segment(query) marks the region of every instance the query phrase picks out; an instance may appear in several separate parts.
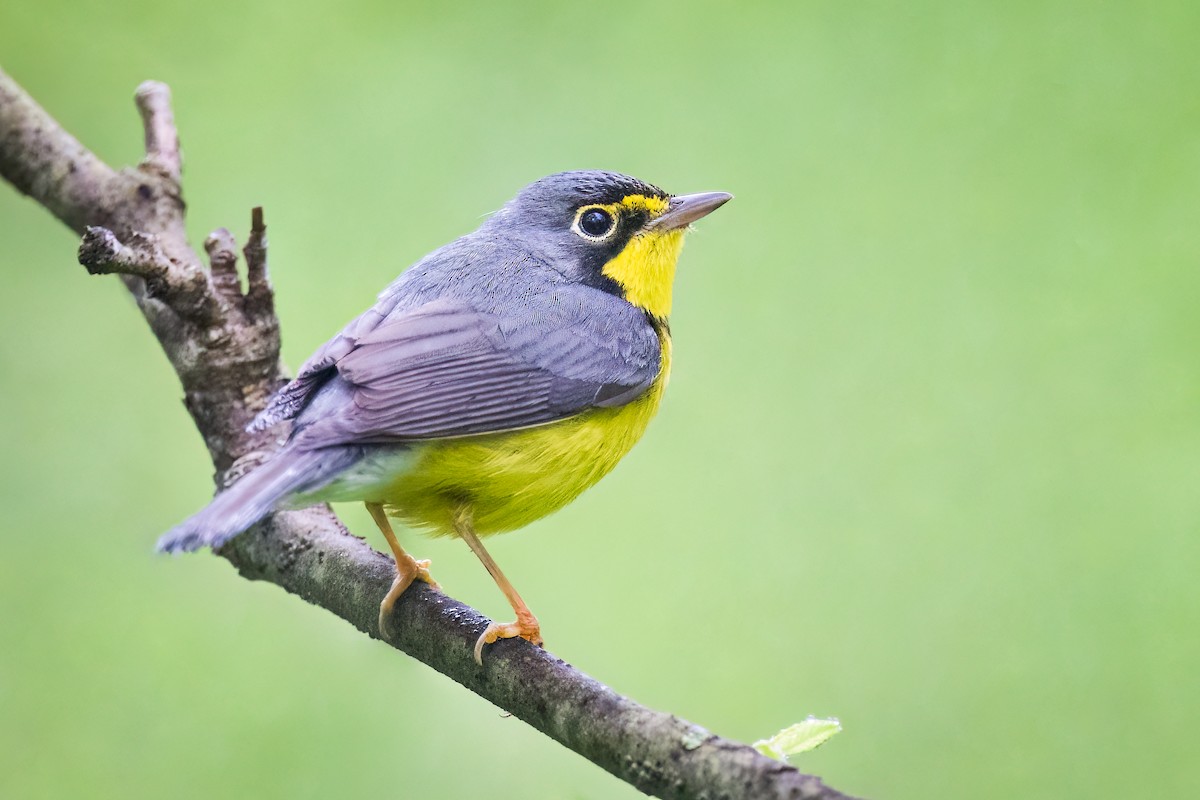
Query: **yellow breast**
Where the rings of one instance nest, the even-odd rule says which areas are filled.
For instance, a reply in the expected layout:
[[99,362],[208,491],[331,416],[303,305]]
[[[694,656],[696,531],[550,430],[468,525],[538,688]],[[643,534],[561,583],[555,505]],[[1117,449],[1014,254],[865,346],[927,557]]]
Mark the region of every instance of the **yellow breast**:
[[420,446],[410,467],[389,486],[385,501],[391,514],[410,525],[426,528],[437,536],[453,533],[452,516],[464,505],[471,509],[476,533],[485,535],[516,529],[560,509],[611,471],[641,437],[659,406],[670,369],[670,337],[663,330],[661,366],[657,379],[643,395],[622,407],[595,409],[555,423],[517,431],[429,442]]

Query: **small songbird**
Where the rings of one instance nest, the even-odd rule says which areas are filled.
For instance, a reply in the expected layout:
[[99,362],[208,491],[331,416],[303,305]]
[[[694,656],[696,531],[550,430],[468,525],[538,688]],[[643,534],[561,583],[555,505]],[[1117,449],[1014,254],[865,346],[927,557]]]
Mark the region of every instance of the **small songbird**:
[[417,579],[436,587],[425,561],[415,559],[400,546],[388,516],[438,535],[460,536],[481,560],[517,614],[514,623],[491,623],[474,646],[478,663],[485,644],[517,636],[541,645],[539,623],[485,549],[479,537],[519,528],[566,505],[609,472],[639,439],[658,408],[670,368],[671,342],[668,324],[676,264],[688,226],[732,198],[721,192],[674,196],[634,178],[601,170],[557,173],[530,184],[475,231],[423,257],[382,292],[375,304],[315,352],[250,425],[256,431],[291,421],[291,432],[281,449],[159,540],[158,550],[172,552],[219,546],[276,510],[332,501],[363,501],[394,554],[397,575],[379,610],[382,635],[395,600]]

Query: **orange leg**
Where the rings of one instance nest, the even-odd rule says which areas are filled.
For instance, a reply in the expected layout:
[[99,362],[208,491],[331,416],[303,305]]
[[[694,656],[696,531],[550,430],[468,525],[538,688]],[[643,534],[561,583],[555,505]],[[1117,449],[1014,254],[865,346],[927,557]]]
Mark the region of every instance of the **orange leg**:
[[393,610],[395,602],[411,584],[415,580],[421,580],[435,589],[441,589],[428,570],[431,562],[427,560],[416,560],[403,549],[394,532],[381,504],[366,502],[365,506],[388,543],[393,553],[397,571],[397,575],[390,589],[380,604],[379,625],[381,635],[387,638],[388,634],[386,623]]
[[456,516],[455,523],[456,532],[468,545],[481,561],[511,605],[517,617],[516,621],[511,623],[501,623],[491,622],[477,641],[474,650],[474,659],[482,667],[482,651],[485,644],[490,644],[502,638],[522,637],[539,647],[543,642],[538,621],[487,551],[472,528],[468,514],[461,513]]

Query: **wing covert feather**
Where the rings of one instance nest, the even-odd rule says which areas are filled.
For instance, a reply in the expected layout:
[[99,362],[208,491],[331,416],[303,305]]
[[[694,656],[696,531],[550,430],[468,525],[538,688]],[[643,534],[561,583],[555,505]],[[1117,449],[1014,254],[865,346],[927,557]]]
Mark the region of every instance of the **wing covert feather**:
[[[590,407],[619,405],[632,399],[648,388],[659,371],[659,342],[651,324],[642,315],[611,320],[582,303],[554,293],[523,305],[520,314],[480,311],[466,302],[442,299],[385,318],[346,347],[327,348],[329,376],[309,409],[299,415],[297,427],[311,447],[352,442],[395,442],[483,433],[536,425],[573,415]],[[322,394],[338,402],[317,402]]]

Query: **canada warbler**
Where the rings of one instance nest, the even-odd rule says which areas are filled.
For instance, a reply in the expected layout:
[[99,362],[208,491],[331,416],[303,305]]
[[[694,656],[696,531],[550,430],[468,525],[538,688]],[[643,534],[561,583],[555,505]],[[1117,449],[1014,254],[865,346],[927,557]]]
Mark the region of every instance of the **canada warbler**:
[[158,541],[160,551],[177,551],[218,546],[279,508],[296,508],[327,501],[363,501],[394,553],[398,576],[380,606],[381,634],[394,602],[415,579],[434,585],[426,561],[417,561],[400,546],[387,515],[436,534],[460,536],[480,558],[516,612],[516,622],[489,625],[474,647],[477,662],[484,644],[518,635],[540,645],[539,623],[484,548],[478,537],[518,528],[559,509],[607,474],[638,440],[659,405],[669,372],[671,345],[668,323],[675,267],[687,226],[732,198],[721,192],[674,196],[640,180],[610,172],[576,170],[534,181],[475,231],[425,256],[394,281],[371,307],[318,350],[250,425],[256,431],[289,421],[293,424],[284,447]]

